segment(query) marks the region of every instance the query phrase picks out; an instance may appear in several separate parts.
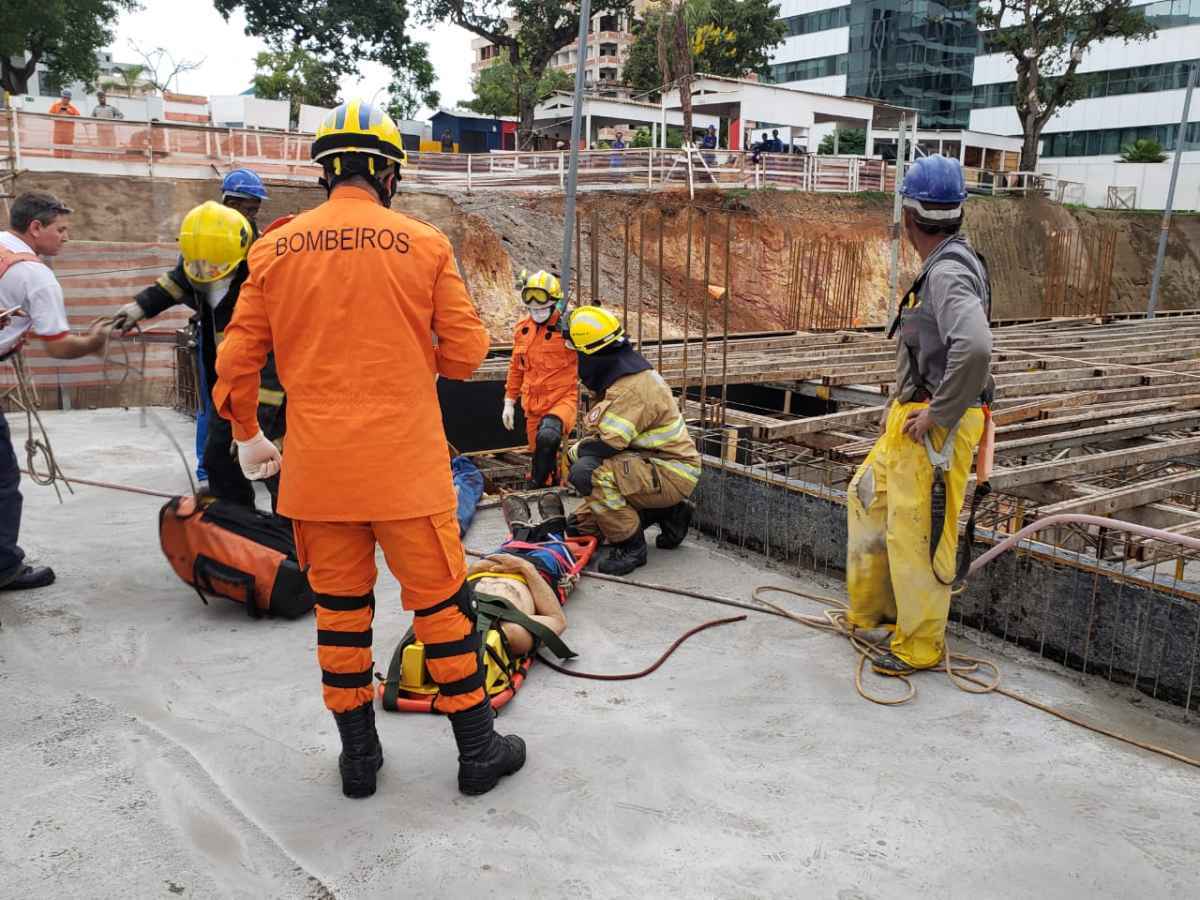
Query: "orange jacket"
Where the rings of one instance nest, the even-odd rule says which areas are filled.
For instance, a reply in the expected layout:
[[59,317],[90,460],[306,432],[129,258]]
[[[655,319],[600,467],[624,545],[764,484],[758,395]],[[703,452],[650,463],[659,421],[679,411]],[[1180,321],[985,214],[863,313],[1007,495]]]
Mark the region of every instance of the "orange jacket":
[[519,396],[527,419],[539,417],[554,408],[569,405],[573,411],[577,402],[578,354],[566,346],[555,315],[544,325],[535,324],[531,317],[527,316],[518,321],[515,329],[512,354],[505,387],[505,397],[516,400]]
[[458,271],[449,240],[433,226],[378,205],[374,192],[343,184],[323,204],[256,240],[249,253],[249,276],[241,288],[236,311],[218,351],[214,406],[223,417],[232,421],[235,438],[246,441],[256,433],[259,373],[271,348],[288,398],[288,427],[278,508],[285,516],[308,521],[381,521],[433,515],[456,507],[434,374],[465,380],[484,359],[490,342]]
[[70,103],[60,100],[54,104],[49,108],[48,113],[54,115],[59,115],[80,116],[80,111]]

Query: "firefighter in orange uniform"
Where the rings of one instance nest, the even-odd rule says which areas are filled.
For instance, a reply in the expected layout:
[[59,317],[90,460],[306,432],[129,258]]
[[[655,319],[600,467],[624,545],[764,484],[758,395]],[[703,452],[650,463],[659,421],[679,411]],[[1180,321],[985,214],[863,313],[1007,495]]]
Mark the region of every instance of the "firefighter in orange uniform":
[[547,271],[539,271],[525,279],[520,295],[530,313],[518,321],[514,334],[512,355],[506,382],[502,421],[505,428],[512,431],[515,424],[515,404],[519,397],[526,419],[528,446],[533,455],[532,471],[529,488],[541,488],[552,483],[563,435],[570,433],[576,422],[578,394],[578,355],[567,346],[558,323],[560,314],[554,309],[563,296],[559,279]]
[[[459,752],[459,788],[465,794],[483,794],[525,763],[525,745],[518,736],[498,736],[484,691],[474,602],[459,538],[448,453],[435,386],[437,376],[465,379],[485,357],[490,341],[461,279],[449,240],[433,226],[389,209],[406,158],[397,128],[385,112],[354,99],[331,112],[318,129],[311,156],[323,166],[328,201],[274,230],[251,248],[248,276],[218,354],[214,408],[232,422],[241,466],[252,479],[281,469],[279,511],[293,520],[298,554],[316,594],[317,640],[325,703],[334,715],[343,744],[339,764],[344,794],[353,798],[372,795],[383,757],[374,722],[372,636],[377,543],[401,585],[403,607],[414,612],[415,636],[425,644],[430,676],[441,687],[434,708],[449,715]],[[271,349],[290,402],[286,461],[260,432],[256,417],[260,369]]]

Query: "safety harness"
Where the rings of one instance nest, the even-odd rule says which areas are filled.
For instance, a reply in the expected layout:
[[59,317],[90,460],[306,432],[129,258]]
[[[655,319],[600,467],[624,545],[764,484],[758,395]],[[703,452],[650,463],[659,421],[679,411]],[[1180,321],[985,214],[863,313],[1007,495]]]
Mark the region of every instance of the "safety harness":
[[[12,251],[4,247],[0,247],[0,279],[4,276],[11,267],[22,262],[41,262],[40,258],[36,254]],[[19,350],[23,343],[23,339],[19,339],[9,351],[0,357],[0,361],[7,359]]]
[[[943,585],[958,587],[965,582],[971,563],[971,549],[975,540],[977,512],[980,502],[991,493],[989,480],[994,452],[994,428],[990,408],[995,390],[989,382],[978,402],[984,414],[984,430],[976,462],[976,486],[971,499],[970,511],[963,540],[960,544],[955,574],[949,582],[942,578],[935,565],[936,555],[944,533],[947,508],[947,493],[946,480],[953,461],[955,442],[962,420],[961,416],[948,431],[940,450],[935,449],[929,433],[924,435],[924,446],[933,471],[931,493],[930,565],[936,579]],[[888,330],[887,337],[892,340],[900,329],[905,310],[913,310],[921,304],[920,295],[929,274],[935,266],[945,261],[958,262],[969,270],[973,269],[972,263],[977,259],[984,273],[985,311],[990,323],[992,304],[992,294],[989,269],[985,258],[964,241],[950,239],[938,260],[919,275],[906,294]],[[916,385],[914,400],[927,403],[933,399],[933,392],[921,377],[916,351],[911,345],[904,343],[909,359],[910,376]]]

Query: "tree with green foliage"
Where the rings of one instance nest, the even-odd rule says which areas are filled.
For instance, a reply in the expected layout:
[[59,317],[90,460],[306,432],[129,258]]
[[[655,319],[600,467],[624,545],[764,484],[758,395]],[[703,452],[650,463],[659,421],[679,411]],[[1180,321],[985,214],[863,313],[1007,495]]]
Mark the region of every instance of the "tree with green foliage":
[[1088,75],[1077,72],[1087,50],[1098,41],[1119,39],[1126,43],[1145,40],[1156,32],[1156,27],[1147,22],[1140,7],[1132,7],[1132,0],[991,0],[979,7],[977,18],[980,28],[988,30],[984,43],[992,51],[1006,54],[1014,59],[1016,70],[1014,104],[1023,129],[1023,145],[1020,163],[1021,171],[1034,171],[1038,161],[1038,146],[1043,129],[1054,115],[1086,94]]
[[97,51],[112,42],[112,27],[121,13],[136,7],[136,0],[55,0],[49,3],[36,3],[29,0],[0,0],[0,90],[15,94],[27,94],[29,81],[39,63],[45,63],[52,82],[64,84],[77,80],[92,83],[98,73]]
[[145,84],[143,77],[146,67],[139,64],[129,64],[121,66],[115,66],[109,76],[101,80],[101,87],[123,91],[126,96],[133,97],[138,93],[138,88]]
[[357,73],[361,63],[369,61],[384,65],[393,75],[392,103],[403,105],[414,101],[436,108],[440,98],[434,87],[435,75],[425,42],[414,41],[409,31],[410,7],[406,0],[213,0],[216,9],[227,19],[236,10],[243,9],[247,22],[246,33],[279,45],[295,47],[311,55],[335,78]]
[[[866,134],[865,129],[849,128],[837,130],[837,155],[865,155]],[[833,133],[828,133],[821,141],[817,151],[819,155],[831,155],[835,153]]]
[[289,101],[291,122],[298,122],[300,106],[304,104],[328,108],[338,104],[339,85],[336,72],[312,53],[294,45],[277,44],[255,56],[256,71],[252,82],[255,96],[265,99]]
[[547,69],[539,79],[535,80],[524,63],[517,71],[507,59],[502,59],[481,71],[472,82],[474,98],[464,104],[466,108],[483,115],[499,116],[518,116],[523,104],[534,107],[557,91],[569,91],[573,89],[573,77],[558,69]]
[[1156,139],[1136,139],[1133,143],[1124,145],[1120,150],[1121,162],[1130,163],[1160,163],[1165,161],[1167,157],[1163,150],[1161,145]]
[[683,122],[683,133],[690,137],[693,132],[693,116],[691,87],[694,64],[692,53],[687,0],[664,0],[657,35],[658,68],[664,83],[674,86],[678,91]]
[[[489,41],[504,52],[514,71],[528,73],[529,81],[536,85],[540,83],[556,53],[576,41],[579,22],[578,6],[563,0],[414,0],[424,22],[433,24],[447,21]],[[533,139],[534,91],[517,91],[519,111],[518,137],[522,149],[531,146]],[[631,0],[595,0],[591,8],[591,15],[619,15],[629,12]],[[516,27],[509,28],[510,18]]]
[[[787,28],[779,17],[780,5],[770,0],[689,0],[683,6],[689,31],[694,72],[725,77],[742,78],[750,74],[765,75],[769,68],[771,50],[782,42]],[[670,80],[662,76],[658,55],[658,39],[666,7],[662,2],[647,7],[643,17],[635,26],[635,38],[622,73],[623,80],[641,93],[652,93]]]

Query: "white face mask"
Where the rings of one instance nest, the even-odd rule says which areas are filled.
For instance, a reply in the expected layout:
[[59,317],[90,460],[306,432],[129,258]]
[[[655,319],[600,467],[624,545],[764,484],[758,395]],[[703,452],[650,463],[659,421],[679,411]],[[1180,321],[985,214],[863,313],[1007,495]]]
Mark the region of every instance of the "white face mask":
[[540,324],[546,323],[553,313],[554,305],[553,304],[543,307],[536,307],[532,306],[529,308],[531,317],[535,323]]
[[232,275],[216,281],[206,285],[207,302],[212,309],[215,309],[221,302],[227,294],[233,279]]

